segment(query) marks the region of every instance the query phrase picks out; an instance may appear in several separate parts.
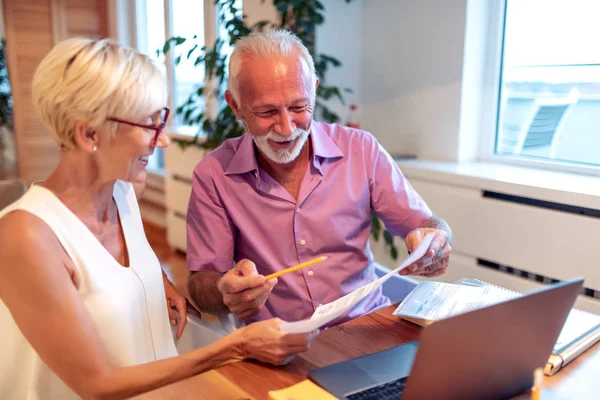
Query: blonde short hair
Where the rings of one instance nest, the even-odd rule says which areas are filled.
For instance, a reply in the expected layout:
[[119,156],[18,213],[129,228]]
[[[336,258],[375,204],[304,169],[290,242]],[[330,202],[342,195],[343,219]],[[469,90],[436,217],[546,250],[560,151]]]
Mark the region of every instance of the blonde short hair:
[[74,131],[76,121],[85,121],[92,127],[104,127],[114,135],[118,124],[106,120],[110,117],[134,121],[140,121],[166,105],[168,95],[166,81],[158,66],[148,57],[111,39],[93,40],[82,38],[73,38],[61,42],[55,46],[39,65],[35,73],[32,84],[32,96],[34,107],[58,144],[63,148],[70,149],[74,147]]
[[302,58],[307,64],[309,68],[311,77],[311,86],[315,91],[316,75],[314,61],[308,50],[302,42],[294,33],[284,30],[271,30],[262,32],[254,32],[249,35],[242,38],[237,41],[229,62],[229,66],[228,87],[235,101],[239,104],[239,78],[242,68],[244,56],[251,57],[281,56],[288,55],[295,49],[299,52]]

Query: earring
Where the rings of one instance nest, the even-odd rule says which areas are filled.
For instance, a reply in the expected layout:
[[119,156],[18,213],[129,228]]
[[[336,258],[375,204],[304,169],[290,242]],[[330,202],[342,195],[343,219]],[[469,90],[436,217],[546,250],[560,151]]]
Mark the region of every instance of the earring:
[[98,151],[97,150],[97,146],[95,145],[93,145],[92,150],[94,152]]

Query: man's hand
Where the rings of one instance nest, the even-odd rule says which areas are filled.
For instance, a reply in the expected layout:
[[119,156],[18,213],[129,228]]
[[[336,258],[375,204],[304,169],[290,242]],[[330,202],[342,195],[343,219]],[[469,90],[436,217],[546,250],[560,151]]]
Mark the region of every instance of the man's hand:
[[429,228],[419,228],[410,232],[405,239],[406,246],[408,251],[412,252],[417,249],[427,234],[434,234],[434,237],[424,256],[408,267],[400,271],[400,275],[413,275],[429,277],[433,277],[441,275],[446,272],[449,262],[450,254],[452,249],[448,241],[448,235],[444,230]]
[[272,279],[266,282],[264,276],[258,274],[255,264],[248,260],[242,260],[233,268],[226,273],[219,281],[217,286],[223,297],[223,302],[229,309],[233,313],[240,319],[247,319],[258,314],[264,305],[269,295],[278,279]]
[[168,313],[171,325],[177,326],[176,338],[179,339],[182,334],[187,321],[187,311],[186,307],[187,303],[187,299],[183,296],[171,281],[163,274],[163,279],[166,297]]

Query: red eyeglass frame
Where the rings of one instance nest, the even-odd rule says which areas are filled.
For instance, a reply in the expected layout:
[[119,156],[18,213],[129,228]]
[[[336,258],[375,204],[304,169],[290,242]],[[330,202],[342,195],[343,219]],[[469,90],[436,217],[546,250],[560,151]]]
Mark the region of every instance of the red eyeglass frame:
[[168,120],[170,113],[170,107],[164,107],[160,110],[164,112],[164,118],[159,126],[141,124],[129,121],[111,117],[107,118],[107,120],[115,122],[121,123],[146,129],[150,129],[156,132],[152,141],[152,145],[156,145],[158,138],[160,134],[164,129]]

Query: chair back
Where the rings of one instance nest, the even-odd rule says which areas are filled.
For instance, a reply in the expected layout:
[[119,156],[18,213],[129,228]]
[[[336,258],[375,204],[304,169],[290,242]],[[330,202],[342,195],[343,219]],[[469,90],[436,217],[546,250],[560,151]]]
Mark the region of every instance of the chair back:
[[554,158],[564,122],[568,114],[579,99],[579,93],[578,89],[573,89],[566,96],[560,97],[535,99],[531,106],[531,99],[515,98],[507,98],[504,102],[502,133],[498,139],[498,152],[505,154],[524,155]]
[[9,180],[4,180],[0,181],[0,211],[17,200],[26,192],[27,188],[25,182],[19,179],[13,179]]
[[[418,281],[412,278],[405,276],[395,275],[382,284],[382,293],[390,299],[392,303],[399,303],[415,288],[418,283]],[[375,271],[378,278],[379,278],[387,274],[391,270],[375,262]]]

